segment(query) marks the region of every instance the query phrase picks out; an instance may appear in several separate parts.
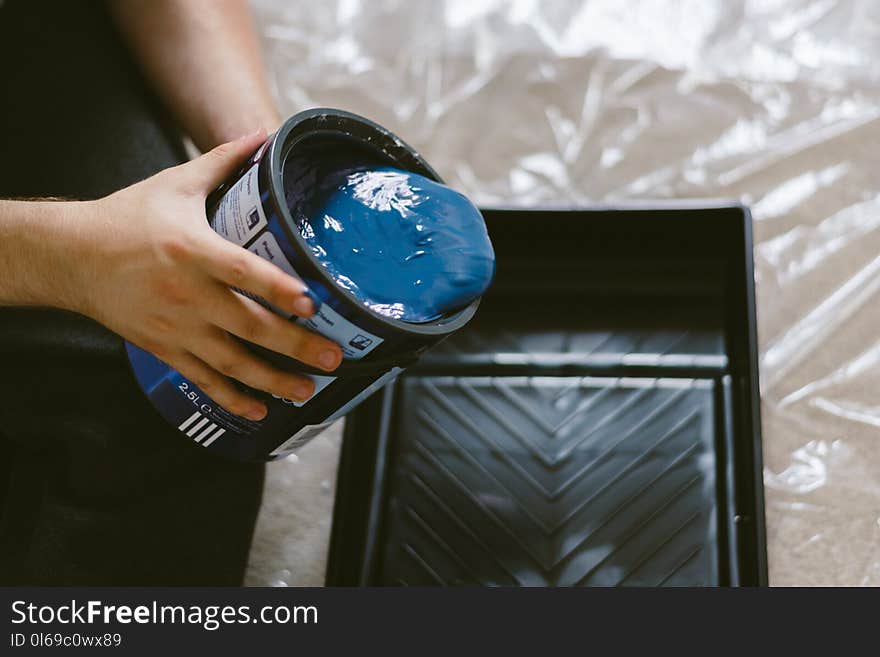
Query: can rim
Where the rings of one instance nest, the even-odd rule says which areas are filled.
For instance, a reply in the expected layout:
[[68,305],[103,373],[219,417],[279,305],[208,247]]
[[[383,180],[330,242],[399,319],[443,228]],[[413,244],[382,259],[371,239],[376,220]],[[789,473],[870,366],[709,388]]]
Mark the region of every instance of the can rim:
[[311,140],[324,133],[328,136],[340,136],[358,141],[361,145],[381,153],[401,168],[427,177],[439,183],[444,182],[431,166],[410,146],[390,131],[364,117],[342,110],[330,108],[314,108],[294,114],[277,131],[269,147],[269,193],[290,239],[303,256],[311,262],[328,287],[341,290],[337,298],[350,310],[368,313],[373,320],[392,329],[418,335],[442,335],[452,333],[465,325],[474,315],[480,303],[480,297],[455,313],[422,323],[411,323],[385,316],[358,302],[338,286],[313,254],[296,227],[285,197],[282,172],[284,163],[293,149],[307,139]]

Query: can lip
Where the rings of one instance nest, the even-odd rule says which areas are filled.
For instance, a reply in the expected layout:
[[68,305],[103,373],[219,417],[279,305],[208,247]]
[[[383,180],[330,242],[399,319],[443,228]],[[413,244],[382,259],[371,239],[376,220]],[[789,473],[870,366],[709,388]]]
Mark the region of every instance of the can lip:
[[[332,277],[323,268],[297,230],[285,197],[282,172],[284,163],[292,150],[304,141],[323,134],[328,137],[339,136],[351,139],[386,156],[398,167],[427,177],[442,184],[442,179],[417,151],[387,129],[357,114],[333,108],[314,108],[294,114],[281,126],[273,138],[267,154],[269,161],[269,193],[291,237],[305,258],[312,262],[329,287],[339,289]],[[424,323],[411,323],[387,317],[360,303],[340,289],[339,299],[353,311],[366,312],[375,321],[392,329],[416,335],[446,335],[461,328],[473,317],[480,303],[480,297],[455,313]]]

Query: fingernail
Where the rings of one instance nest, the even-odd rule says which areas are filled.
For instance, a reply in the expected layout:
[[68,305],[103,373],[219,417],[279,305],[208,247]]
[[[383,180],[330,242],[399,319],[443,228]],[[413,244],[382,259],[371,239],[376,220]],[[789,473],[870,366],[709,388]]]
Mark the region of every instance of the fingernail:
[[341,359],[339,354],[332,350],[325,350],[320,353],[318,357],[318,361],[321,366],[329,370],[335,369],[338,366]]
[[248,410],[245,415],[247,418],[255,421],[259,421],[265,418],[267,414],[267,409],[262,406],[254,407]]
[[321,299],[314,291],[307,287],[303,292],[304,295],[311,299],[316,313],[317,309],[321,307],[322,303]]
[[296,299],[293,305],[294,314],[299,317],[309,318],[315,313],[315,305],[309,297],[304,296]]
[[299,383],[292,386],[292,397],[303,402],[312,396],[314,389],[313,385],[305,383]]

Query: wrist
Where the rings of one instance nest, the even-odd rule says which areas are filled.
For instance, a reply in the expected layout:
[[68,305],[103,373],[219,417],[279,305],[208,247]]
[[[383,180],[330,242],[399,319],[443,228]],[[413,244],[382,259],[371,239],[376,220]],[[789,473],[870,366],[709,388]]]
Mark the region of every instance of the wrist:
[[70,238],[75,232],[84,203],[63,201],[0,201],[0,288],[0,305],[45,305],[77,310],[79,294],[77,287],[76,240]]
[[37,231],[38,238],[44,242],[43,255],[41,266],[45,274],[39,278],[48,282],[41,304],[57,307],[92,316],[92,309],[88,301],[90,284],[95,272],[95,244],[93,227],[97,216],[98,201],[69,201],[65,202],[48,202],[44,204],[45,220]]

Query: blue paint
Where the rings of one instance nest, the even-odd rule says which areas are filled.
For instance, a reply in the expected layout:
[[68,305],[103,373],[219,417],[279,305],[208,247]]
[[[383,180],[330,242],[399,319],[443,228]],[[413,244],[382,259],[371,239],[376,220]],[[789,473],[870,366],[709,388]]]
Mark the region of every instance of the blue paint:
[[389,167],[358,167],[317,172],[313,170],[298,179],[295,191],[288,188],[288,200],[298,193],[307,197],[291,204],[303,237],[319,260],[338,284],[374,311],[389,317],[415,323],[429,321],[465,306],[484,293],[494,276],[494,252],[482,217],[476,207],[462,194],[418,174]]

